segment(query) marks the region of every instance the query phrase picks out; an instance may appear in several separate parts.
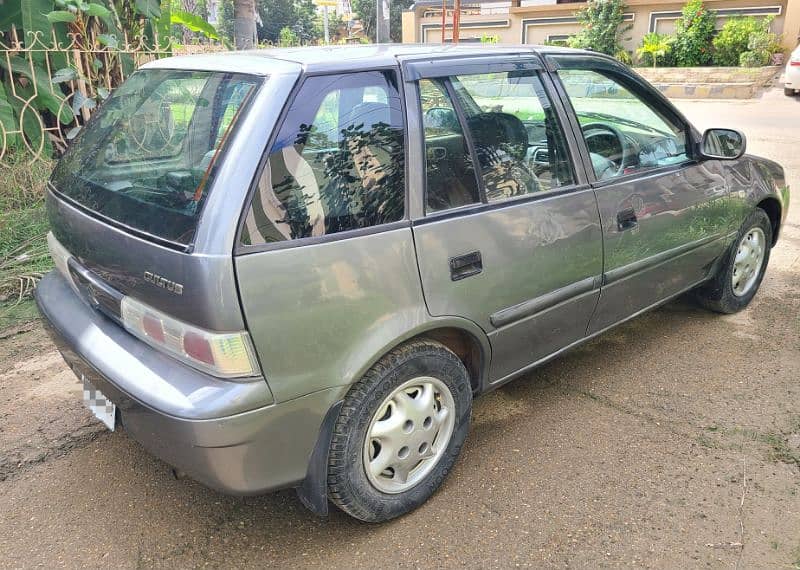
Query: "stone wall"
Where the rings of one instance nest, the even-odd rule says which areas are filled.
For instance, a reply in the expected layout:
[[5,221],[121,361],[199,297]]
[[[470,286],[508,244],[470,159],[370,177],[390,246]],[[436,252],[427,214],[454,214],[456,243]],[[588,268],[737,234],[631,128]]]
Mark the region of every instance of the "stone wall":
[[669,68],[638,67],[634,69],[669,98],[687,98],[746,99],[759,96],[765,87],[770,86],[783,68],[778,65],[758,68],[720,67]]
[[659,67],[655,68],[649,67],[638,67],[634,70],[652,83],[671,83],[675,84],[704,83],[755,83],[762,86],[771,84],[774,78],[783,68],[778,66],[768,66],[757,68],[727,67],[699,67],[689,68],[683,67],[677,68]]

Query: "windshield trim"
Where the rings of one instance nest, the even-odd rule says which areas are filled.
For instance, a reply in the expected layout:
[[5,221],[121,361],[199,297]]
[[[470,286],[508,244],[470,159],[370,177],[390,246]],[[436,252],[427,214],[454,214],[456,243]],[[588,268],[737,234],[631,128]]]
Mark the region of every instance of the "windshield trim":
[[62,192],[50,181],[47,181],[47,188],[55,197],[89,216],[100,220],[108,225],[124,231],[133,235],[172,249],[187,253],[191,253],[194,247],[193,239],[190,243],[184,243],[168,239],[145,231],[126,224],[87,207]]

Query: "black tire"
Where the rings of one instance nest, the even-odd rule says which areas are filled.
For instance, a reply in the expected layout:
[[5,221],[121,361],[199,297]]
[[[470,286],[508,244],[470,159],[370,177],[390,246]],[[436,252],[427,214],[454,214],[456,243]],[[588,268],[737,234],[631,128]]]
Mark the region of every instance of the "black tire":
[[789,97],[793,97],[795,94],[795,90],[792,88],[784,88],[784,94]]
[[[719,313],[731,314],[743,310],[752,300],[759,288],[768,264],[771,250],[773,229],[771,222],[765,211],[757,207],[747,218],[742,225],[739,233],[727,253],[726,259],[713,280],[696,290],[695,295],[700,304],[706,308]],[[763,259],[759,272],[753,285],[745,294],[738,296],[733,292],[733,276],[734,262],[740,241],[754,228],[759,228],[764,232],[765,240]]]
[[[430,340],[416,340],[401,346],[382,358],[348,392],[335,425],[330,449],[328,465],[328,494],[331,501],[344,512],[365,522],[382,522],[405,514],[420,506],[438,489],[457,459],[468,432],[472,400],[472,393],[468,372],[459,358],[441,343]],[[404,383],[420,376],[431,376],[440,380],[452,394],[455,411],[455,421],[449,442],[431,471],[413,487],[398,493],[384,493],[370,482],[364,464],[364,442],[372,419],[385,399]]]

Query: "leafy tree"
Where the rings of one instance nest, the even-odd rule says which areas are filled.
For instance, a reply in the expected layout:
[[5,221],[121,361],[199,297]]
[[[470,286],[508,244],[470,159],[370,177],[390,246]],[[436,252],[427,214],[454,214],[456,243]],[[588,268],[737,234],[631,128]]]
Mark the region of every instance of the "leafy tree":
[[682,10],[682,15],[676,23],[676,36],[673,48],[677,62],[681,66],[700,66],[709,65],[712,60],[712,44],[715,28],[716,13],[706,8],[701,0],[689,0]]
[[[372,41],[376,40],[376,0],[353,0],[352,5],[353,11],[360,19],[366,36]],[[402,12],[413,4],[415,0],[392,0],[390,8],[390,37],[393,42],[398,42],[402,41]]]
[[576,17],[583,27],[578,33],[568,39],[568,45],[575,48],[590,49],[594,51],[614,56],[623,51],[621,44],[621,34],[631,29],[631,25],[623,26],[623,16],[626,5],[623,0],[588,0],[586,7],[576,12]]
[[316,9],[312,0],[258,0],[258,9],[262,22],[258,30],[259,41],[265,41],[275,45],[281,42],[280,33],[285,28],[290,28],[297,37],[297,43],[308,43],[320,37],[315,25],[316,15]]
[[233,0],[220,0],[219,22],[217,26],[220,35],[230,41],[233,41],[233,27],[234,13]]
[[652,32],[647,34],[643,37],[641,45],[637,50],[637,55],[644,60],[646,58],[652,60],[652,64],[655,69],[658,58],[665,58],[672,48],[672,41],[669,35]]

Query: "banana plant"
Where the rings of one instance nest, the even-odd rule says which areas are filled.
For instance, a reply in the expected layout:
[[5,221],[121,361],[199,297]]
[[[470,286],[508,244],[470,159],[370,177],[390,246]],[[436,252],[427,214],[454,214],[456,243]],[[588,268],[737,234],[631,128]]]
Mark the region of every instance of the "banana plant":
[[[41,127],[69,127],[68,135],[75,130],[75,115],[85,114],[108,95],[109,89],[114,87],[135,68],[135,63],[126,40],[145,38],[142,43],[146,50],[168,50],[171,19],[168,0],[5,0],[0,15],[0,42],[11,45],[18,41],[24,49],[0,58],[0,122],[5,132],[22,130],[25,141],[18,135],[6,135],[6,146],[12,149],[27,146],[52,154],[52,144]],[[70,105],[61,104],[70,93],[74,93]]]

